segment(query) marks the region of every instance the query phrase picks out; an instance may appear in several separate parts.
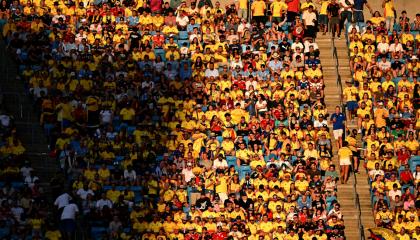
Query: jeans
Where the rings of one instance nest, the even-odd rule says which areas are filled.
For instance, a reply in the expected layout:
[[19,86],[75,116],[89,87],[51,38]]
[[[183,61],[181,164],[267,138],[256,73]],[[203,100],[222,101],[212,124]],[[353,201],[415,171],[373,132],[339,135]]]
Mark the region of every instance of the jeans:
[[353,16],[354,14],[353,18],[354,16],[354,21],[357,23],[364,22],[364,18],[363,11],[354,11]]
[[347,19],[347,23],[350,23],[352,20],[352,12],[348,11],[343,11],[342,13],[341,11],[340,27],[340,34],[341,32],[341,31],[344,27],[345,25],[344,24],[346,21]]

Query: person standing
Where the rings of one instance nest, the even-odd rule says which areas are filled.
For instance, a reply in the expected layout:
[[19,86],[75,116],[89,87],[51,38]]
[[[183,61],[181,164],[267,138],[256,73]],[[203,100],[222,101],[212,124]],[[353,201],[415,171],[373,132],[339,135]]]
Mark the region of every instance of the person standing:
[[342,184],[347,183],[349,175],[349,172],[351,164],[351,159],[353,154],[349,147],[348,146],[348,142],[344,140],[343,145],[338,151],[338,155],[340,167],[340,179]]
[[332,114],[330,118],[330,122],[332,122],[333,126],[333,133],[334,137],[337,142],[337,147],[339,150],[342,146],[343,141],[342,143],[343,134],[345,127],[345,122],[346,118],[344,114],[344,113],[341,112],[341,110],[340,106],[336,106],[335,111],[336,112]]
[[386,28],[391,31],[393,30],[393,26],[395,19],[395,13],[394,0],[383,0],[382,5],[383,10],[384,8],[384,15],[386,22]]
[[328,5],[327,10],[330,27],[332,34],[332,38],[334,38],[336,33],[339,35],[340,35],[340,29],[339,22],[340,24],[339,13],[340,7],[336,0],[332,0],[330,4]]
[[298,0],[286,0],[287,8],[287,22],[294,22],[299,14],[299,7],[300,1]]
[[77,205],[72,201],[74,200],[70,200],[69,204],[66,205],[63,209],[60,220],[60,227],[64,237],[64,239],[70,240],[68,239],[74,239],[74,235],[76,230],[76,219],[78,212],[79,214],[79,209]]
[[327,10],[330,3],[330,0],[321,0],[321,5],[319,13],[319,20],[320,32],[323,32],[323,35],[326,35],[326,33],[328,30],[328,14]]
[[248,0],[235,0],[238,14],[238,17],[242,19],[246,19],[247,21],[248,15]]
[[340,10],[340,21],[339,32],[338,36],[340,40],[341,36],[341,32],[344,27],[346,22],[348,23],[352,22],[353,10],[354,1],[352,0],[339,0]]
[[317,17],[315,12],[314,11],[313,6],[309,6],[308,9],[303,12],[302,17],[305,27],[306,31],[305,32],[305,36],[314,39],[316,36],[316,28],[315,24],[317,20]]
[[364,21],[364,17],[363,13],[364,7],[365,5],[369,10],[371,14],[373,13],[372,9],[368,3],[367,0],[354,0],[353,15],[354,21],[357,23],[363,23]]
[[58,214],[57,215],[61,218],[62,213],[65,206],[67,206],[72,199],[72,197],[66,192],[63,193],[57,197],[54,203],[58,210]]
[[271,14],[272,16],[271,21],[276,21],[279,23],[281,23],[284,19],[286,10],[287,12],[287,4],[281,0],[276,0],[272,2],[270,6]]
[[257,0],[253,2],[251,6],[252,14],[252,18],[258,23],[258,27],[260,23],[264,23],[265,25],[265,19],[266,3],[262,0]]

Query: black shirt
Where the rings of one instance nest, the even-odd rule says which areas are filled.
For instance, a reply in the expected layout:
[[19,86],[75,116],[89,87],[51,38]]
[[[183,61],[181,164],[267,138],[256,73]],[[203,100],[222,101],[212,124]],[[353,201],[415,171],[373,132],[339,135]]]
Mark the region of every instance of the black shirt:
[[332,16],[330,17],[338,17],[339,15],[339,13],[340,7],[338,3],[330,3],[327,8],[328,13]]
[[130,47],[131,49],[135,48],[139,48],[140,46],[140,37],[141,37],[139,33],[137,32],[132,32],[130,35],[131,46]]

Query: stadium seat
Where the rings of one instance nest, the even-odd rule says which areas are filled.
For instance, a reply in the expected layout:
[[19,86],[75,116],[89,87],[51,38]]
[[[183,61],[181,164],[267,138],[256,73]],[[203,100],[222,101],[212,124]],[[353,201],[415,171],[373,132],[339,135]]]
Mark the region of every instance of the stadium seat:
[[239,169],[239,179],[241,180],[245,178],[246,174],[251,174],[252,171],[250,167],[248,166],[240,166]]
[[188,32],[186,31],[179,31],[178,37],[179,35],[179,40],[187,40],[189,36],[188,37]]
[[178,40],[178,46],[179,48],[183,47],[183,44],[186,43],[188,48],[189,46],[189,41],[187,40]]
[[164,49],[160,48],[155,48],[154,51],[156,56],[159,56],[157,55],[161,56],[162,60],[166,59],[165,58],[165,53]]
[[237,166],[237,160],[235,156],[226,156],[226,159],[228,166],[233,166],[231,165],[236,166]]

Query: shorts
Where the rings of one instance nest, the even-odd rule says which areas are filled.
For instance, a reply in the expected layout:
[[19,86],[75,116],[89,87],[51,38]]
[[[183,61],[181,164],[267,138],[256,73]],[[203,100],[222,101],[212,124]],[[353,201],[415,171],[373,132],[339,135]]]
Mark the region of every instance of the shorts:
[[284,19],[284,17],[272,17],[272,22],[277,21],[279,23],[281,23]]
[[340,20],[339,21],[339,17],[331,17],[330,22],[330,23],[332,26],[338,24],[339,24]]
[[327,25],[328,23],[328,16],[323,14],[319,15],[319,24],[322,24]]
[[339,162],[340,166],[350,166],[351,164],[350,158],[343,158],[345,159],[340,159]]
[[347,104],[347,108],[349,111],[353,111],[357,109],[358,107],[358,105],[357,101],[348,101]]
[[343,133],[343,129],[337,129],[333,130],[333,133],[334,137],[336,140],[340,138],[341,136],[342,138]]

